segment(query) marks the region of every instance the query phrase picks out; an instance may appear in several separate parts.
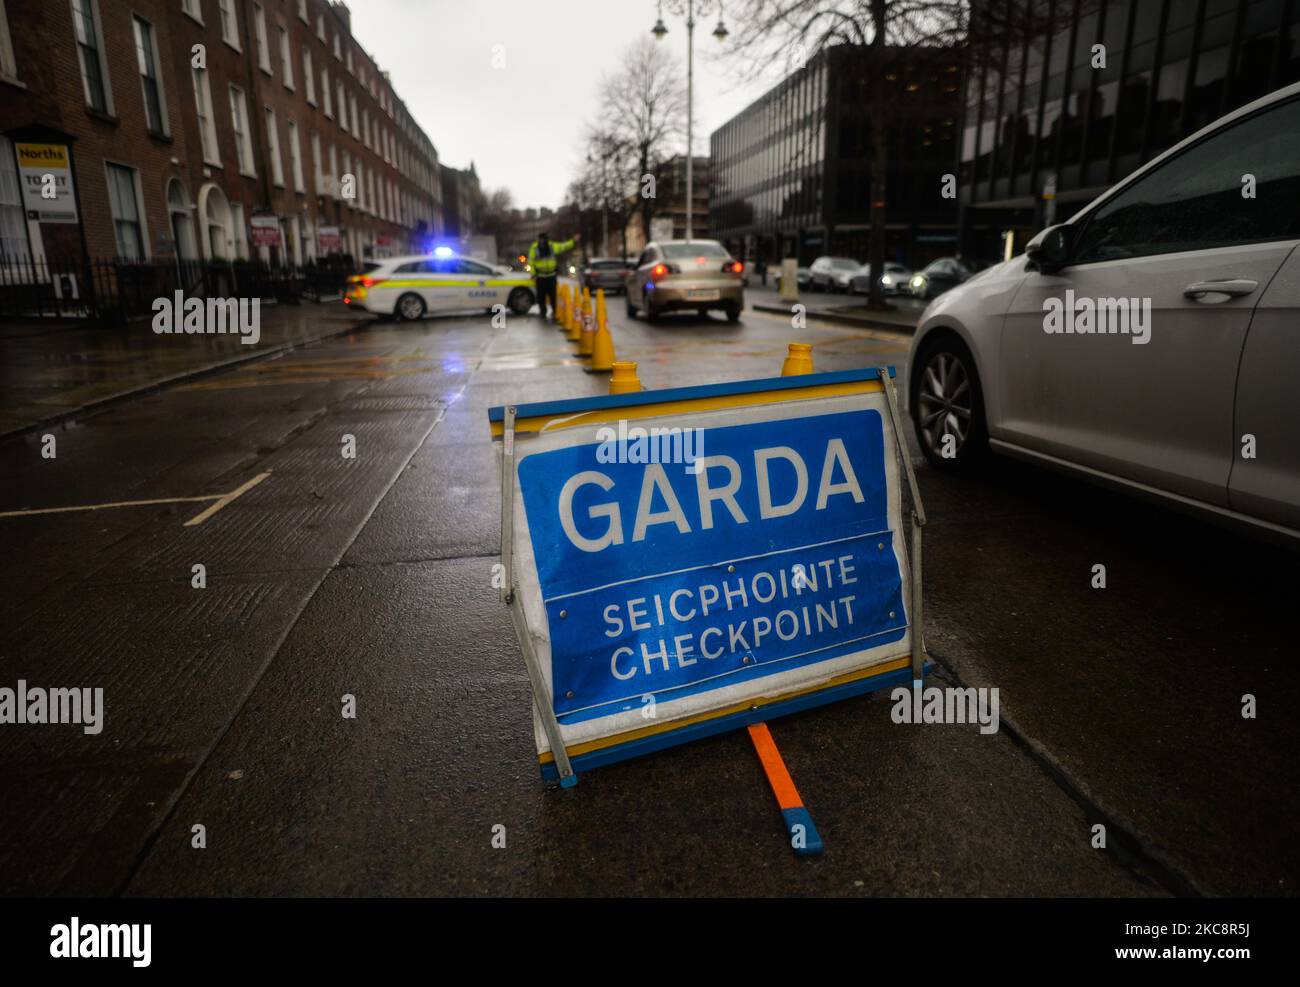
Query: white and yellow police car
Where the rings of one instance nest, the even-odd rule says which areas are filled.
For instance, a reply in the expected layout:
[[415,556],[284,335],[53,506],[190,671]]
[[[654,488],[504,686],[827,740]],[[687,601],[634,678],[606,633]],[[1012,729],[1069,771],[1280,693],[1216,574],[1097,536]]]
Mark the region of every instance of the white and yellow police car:
[[515,315],[525,315],[536,302],[531,274],[510,270],[458,255],[445,247],[432,254],[397,257],[381,261],[362,275],[351,278],[345,298],[348,304],[376,314],[412,320],[431,314],[493,310],[496,305],[504,305]]

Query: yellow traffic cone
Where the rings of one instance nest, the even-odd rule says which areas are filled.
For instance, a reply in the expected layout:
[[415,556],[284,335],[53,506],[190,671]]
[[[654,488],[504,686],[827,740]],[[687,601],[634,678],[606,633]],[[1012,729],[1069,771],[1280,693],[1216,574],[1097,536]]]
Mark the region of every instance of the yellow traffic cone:
[[555,315],[556,324],[561,328],[565,327],[569,300],[569,289],[567,283],[562,283],[559,287],[557,295],[557,301]]
[[571,310],[568,324],[566,328],[566,339],[571,342],[579,342],[580,338],[582,303],[581,298],[575,288],[575,294],[574,303]]
[[598,291],[597,312],[597,327],[593,342],[590,367],[585,368],[588,372],[606,372],[612,369],[615,358],[615,352],[612,336],[607,325],[607,314],[603,289]]
[[784,361],[780,376],[792,376],[810,374],[814,372],[812,357],[812,345],[804,343],[788,343],[788,354]]
[[617,361],[612,364],[612,375],[610,379],[609,394],[637,393],[641,391],[642,387],[637,374],[637,363],[628,361]]
[[594,341],[597,329],[597,323],[600,311],[603,307],[603,289],[597,289],[597,293],[595,310],[597,314],[593,316],[589,305],[586,319],[585,319],[580,339],[579,350],[579,356],[590,358],[593,352]]

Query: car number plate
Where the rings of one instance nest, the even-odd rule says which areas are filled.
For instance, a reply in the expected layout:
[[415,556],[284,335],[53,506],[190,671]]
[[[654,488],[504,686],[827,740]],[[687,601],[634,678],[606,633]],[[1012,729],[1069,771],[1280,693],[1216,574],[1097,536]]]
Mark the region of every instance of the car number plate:
[[704,289],[694,289],[687,292],[687,297],[692,300],[716,300],[720,297],[718,290]]

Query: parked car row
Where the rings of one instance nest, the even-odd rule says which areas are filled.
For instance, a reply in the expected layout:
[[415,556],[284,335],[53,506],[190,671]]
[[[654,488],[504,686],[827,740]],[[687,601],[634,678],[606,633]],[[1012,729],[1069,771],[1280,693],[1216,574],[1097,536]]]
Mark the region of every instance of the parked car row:
[[[920,271],[915,273],[902,263],[891,261],[884,262],[880,279],[883,294],[890,296],[909,296],[925,299],[934,298],[970,278],[976,271],[968,264],[954,256],[934,260]],[[848,257],[823,256],[815,259],[810,266],[797,268],[799,290],[838,292],[864,296],[870,293],[872,275],[871,266]],[[778,273],[775,283],[779,291],[781,278]]]

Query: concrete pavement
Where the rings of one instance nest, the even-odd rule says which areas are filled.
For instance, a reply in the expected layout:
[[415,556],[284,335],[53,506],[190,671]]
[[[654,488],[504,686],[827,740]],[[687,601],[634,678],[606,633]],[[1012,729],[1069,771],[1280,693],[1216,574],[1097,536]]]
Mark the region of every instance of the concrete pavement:
[[237,335],[156,336],[146,321],[118,328],[33,322],[0,324],[0,438],[73,417],[134,394],[337,335],[369,320],[340,302],[262,305],[260,340],[248,345]]
[[[34,436],[0,444],[0,510],[228,491],[268,469],[271,476],[199,526],[183,526],[202,503],[2,519],[0,684],[104,685],[108,722],[98,738],[67,728],[7,728],[0,736],[0,889],[7,893],[252,894],[563,894],[1102,895],[1294,893],[1298,862],[1285,837],[1294,782],[1292,707],[1298,675],[1282,658],[1291,642],[1272,548],[1217,543],[1214,529],[1046,474],[1002,463],[970,482],[919,472],[932,523],[926,534],[928,638],[940,679],[1001,687],[1005,728],[986,737],[974,727],[896,727],[885,697],[857,699],[774,722],[771,728],[828,845],[820,860],[794,859],[746,736],[726,735],[588,774],[573,791],[547,791],[537,779],[527,683],[509,619],[490,583],[498,546],[498,478],[484,410],[494,404],[604,392],[556,331],[530,316],[495,330],[482,318],[386,324],[121,404],[61,435],[58,460],[42,461]],[[791,335],[788,319],[747,312],[739,327],[690,315],[626,323],[612,300],[619,358],[636,359],[647,387],[775,375]],[[808,323],[819,371],[894,362],[905,380],[906,335]],[[1207,577],[1192,563],[1208,544],[1229,551],[1233,566]],[[1247,689],[1272,713],[1243,728],[1230,714]],[[1112,589],[1099,597],[1086,583],[1093,560],[1111,565]],[[1108,850],[1091,847],[1092,824],[1113,828]],[[193,563],[207,564],[207,589],[191,588]],[[356,697],[357,719],[339,715],[343,695]],[[507,848],[491,847],[495,825],[506,826]],[[344,435],[356,438],[357,459],[341,456]],[[193,848],[194,825],[205,826],[206,849]]]

